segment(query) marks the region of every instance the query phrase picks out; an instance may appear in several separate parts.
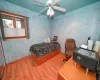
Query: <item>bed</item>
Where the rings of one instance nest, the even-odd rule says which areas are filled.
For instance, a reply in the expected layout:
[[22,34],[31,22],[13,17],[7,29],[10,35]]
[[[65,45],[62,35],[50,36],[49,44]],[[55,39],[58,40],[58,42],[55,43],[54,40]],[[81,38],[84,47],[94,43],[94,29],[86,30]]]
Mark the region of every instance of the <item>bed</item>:
[[35,44],[30,47],[30,51],[32,56],[34,60],[37,65],[41,64],[46,61],[50,59],[60,53],[60,47],[59,43],[46,43],[42,42],[44,43]]

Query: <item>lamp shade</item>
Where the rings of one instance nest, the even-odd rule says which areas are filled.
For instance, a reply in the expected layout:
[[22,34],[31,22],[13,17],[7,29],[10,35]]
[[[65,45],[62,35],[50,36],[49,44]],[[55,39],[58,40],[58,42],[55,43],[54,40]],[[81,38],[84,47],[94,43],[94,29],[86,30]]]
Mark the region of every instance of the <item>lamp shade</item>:
[[54,16],[54,12],[52,8],[51,7],[50,16]]
[[52,8],[50,6],[49,9],[47,11],[47,16],[51,16],[49,17],[54,16],[54,12]]
[[47,11],[47,15],[50,15],[50,7]]

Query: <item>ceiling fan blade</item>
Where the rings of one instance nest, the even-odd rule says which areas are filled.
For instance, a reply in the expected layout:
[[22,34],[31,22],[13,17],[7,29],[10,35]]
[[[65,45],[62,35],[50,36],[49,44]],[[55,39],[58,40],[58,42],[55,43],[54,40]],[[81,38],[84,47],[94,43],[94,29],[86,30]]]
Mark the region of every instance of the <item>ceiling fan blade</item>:
[[41,14],[45,12],[48,8],[49,7],[46,7],[40,11],[39,14]]
[[66,9],[61,7],[55,6],[53,6],[54,9],[59,11],[66,12]]
[[59,0],[52,0],[52,6],[53,6],[59,2],[61,1]]
[[32,1],[37,2],[45,6],[47,5],[39,0],[34,0]]

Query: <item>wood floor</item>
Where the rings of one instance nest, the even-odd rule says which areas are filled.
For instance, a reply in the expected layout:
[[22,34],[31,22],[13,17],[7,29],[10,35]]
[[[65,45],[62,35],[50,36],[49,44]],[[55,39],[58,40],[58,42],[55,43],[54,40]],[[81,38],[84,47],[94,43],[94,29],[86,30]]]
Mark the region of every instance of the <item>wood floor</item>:
[[65,62],[63,62],[64,57],[65,58],[64,54],[61,53],[51,59],[42,64],[38,66],[37,67],[33,61],[32,57],[30,57],[26,59],[22,60],[12,64],[8,65],[6,69],[2,80],[58,80],[58,71],[60,68]]

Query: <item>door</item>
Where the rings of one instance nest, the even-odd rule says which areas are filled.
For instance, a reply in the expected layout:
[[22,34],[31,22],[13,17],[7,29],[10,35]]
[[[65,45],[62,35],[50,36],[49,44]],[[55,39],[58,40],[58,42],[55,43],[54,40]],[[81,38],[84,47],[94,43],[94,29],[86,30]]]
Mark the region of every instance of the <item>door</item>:
[[2,22],[0,17],[0,80],[1,80],[2,77],[4,72],[5,64],[5,59],[3,49],[2,43],[1,32]]
[[0,80],[2,76],[4,71],[5,66],[5,62],[3,52],[1,40],[1,37],[0,40]]

